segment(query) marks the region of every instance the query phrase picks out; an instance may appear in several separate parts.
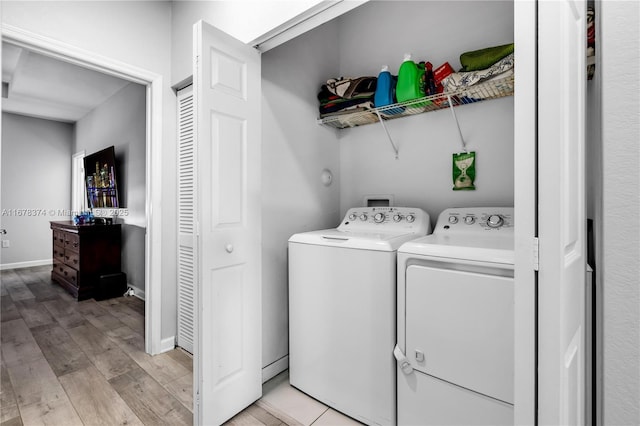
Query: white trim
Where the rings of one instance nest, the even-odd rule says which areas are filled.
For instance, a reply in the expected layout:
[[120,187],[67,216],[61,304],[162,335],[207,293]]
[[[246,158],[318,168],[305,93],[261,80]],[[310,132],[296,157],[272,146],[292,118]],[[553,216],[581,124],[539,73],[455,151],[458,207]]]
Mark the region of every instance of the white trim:
[[0,264],[0,270],[18,269],[31,267],[52,265],[52,259],[46,259],[42,260],[39,260],[20,262],[4,264]]
[[72,155],[72,200],[71,207],[73,212],[79,213],[85,210],[86,206],[84,165],[85,149]]
[[349,11],[367,2],[368,0],[340,0],[336,1],[323,1],[281,25],[248,43],[250,45],[255,47],[261,52],[265,52],[274,48]]
[[161,200],[162,158],[161,154],[162,140],[162,76],[157,74],[68,44],[3,23],[1,31],[3,40],[50,57],[143,85],[147,85],[146,174],[146,205],[145,212],[146,224],[145,247],[145,292],[147,296],[145,313],[145,351],[153,355],[162,352],[161,329],[161,310],[162,294],[161,269],[162,265],[161,252],[162,231],[160,206]]
[[172,336],[161,340],[160,351],[160,353],[168,352],[176,348],[175,341],[175,336]]
[[146,294],[144,290],[137,287],[132,284],[128,283],[128,288],[131,288],[134,292],[133,296],[138,298],[144,301],[146,298],[145,296]]
[[517,220],[515,228],[515,266],[514,275],[516,284],[514,294],[514,424],[521,425],[534,425],[536,421],[536,367],[536,273],[534,269],[534,254],[532,238],[536,236],[536,185],[537,179],[536,166],[536,115],[537,107],[536,100],[537,38],[536,1],[515,1],[514,8],[515,43],[518,47],[515,54],[518,65],[515,70],[516,89],[514,95],[514,158],[515,166],[514,185],[514,209]]
[[288,369],[289,365],[289,355],[285,355],[285,356],[266,366],[262,370],[262,383],[265,383],[282,372]]

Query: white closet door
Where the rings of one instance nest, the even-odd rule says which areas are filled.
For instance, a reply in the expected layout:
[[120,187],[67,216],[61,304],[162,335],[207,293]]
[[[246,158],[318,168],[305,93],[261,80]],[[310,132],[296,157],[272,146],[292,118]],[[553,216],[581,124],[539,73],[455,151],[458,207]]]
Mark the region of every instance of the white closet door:
[[586,2],[582,0],[538,1],[538,138],[539,238],[538,343],[538,424],[585,425],[585,292],[586,270],[585,167],[586,43]]
[[195,265],[194,246],[195,240],[194,209],[195,205],[194,188],[194,129],[193,90],[191,85],[178,92],[177,102],[178,116],[178,260],[178,293],[177,314],[178,318],[177,331],[177,345],[192,353],[194,352],[194,339]]
[[262,392],[261,210],[261,61],[259,52],[204,22],[194,25],[194,83],[196,170],[197,293],[195,358],[196,402],[195,419],[198,424],[221,424],[259,398]]

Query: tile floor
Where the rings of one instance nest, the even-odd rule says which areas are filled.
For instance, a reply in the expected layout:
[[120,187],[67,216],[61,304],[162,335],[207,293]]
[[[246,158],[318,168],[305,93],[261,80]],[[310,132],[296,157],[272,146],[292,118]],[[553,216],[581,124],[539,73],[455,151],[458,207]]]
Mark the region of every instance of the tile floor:
[[272,413],[290,425],[319,426],[349,426],[362,425],[359,422],[331,408],[330,408],[293,387],[289,383],[289,375],[287,370],[267,382],[263,386],[263,397],[255,403],[257,405]]

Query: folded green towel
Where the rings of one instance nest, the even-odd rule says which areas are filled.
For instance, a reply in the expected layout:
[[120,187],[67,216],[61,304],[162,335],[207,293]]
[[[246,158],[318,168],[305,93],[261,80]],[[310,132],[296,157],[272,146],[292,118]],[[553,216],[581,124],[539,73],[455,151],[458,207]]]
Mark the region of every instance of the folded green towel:
[[460,56],[460,62],[463,67],[460,71],[470,71],[486,69],[503,58],[514,52],[514,43],[498,46],[462,53]]

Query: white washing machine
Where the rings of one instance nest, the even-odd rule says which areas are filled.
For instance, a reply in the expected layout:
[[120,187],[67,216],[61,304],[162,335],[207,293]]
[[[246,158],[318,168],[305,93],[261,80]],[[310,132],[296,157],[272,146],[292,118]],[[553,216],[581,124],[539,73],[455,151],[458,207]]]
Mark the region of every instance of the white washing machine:
[[397,388],[399,425],[513,425],[514,325],[514,208],[455,208],[443,211],[439,216],[433,234],[404,244],[398,251],[398,343],[394,352],[398,362]]
[[296,234],[289,239],[289,372],[291,385],[354,419],[369,425],[396,425],[396,369],[393,351],[396,339],[396,250],[405,242],[425,235],[431,231],[429,215],[421,209],[398,207],[364,207],[350,209],[338,228]]

